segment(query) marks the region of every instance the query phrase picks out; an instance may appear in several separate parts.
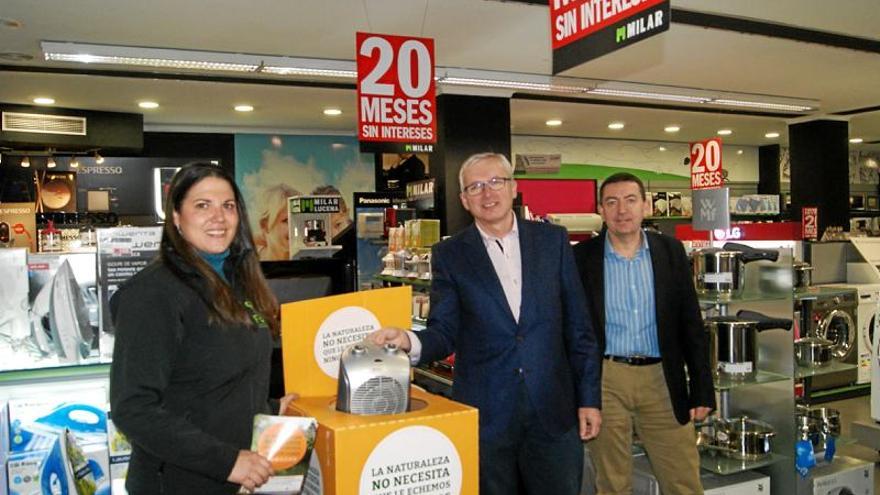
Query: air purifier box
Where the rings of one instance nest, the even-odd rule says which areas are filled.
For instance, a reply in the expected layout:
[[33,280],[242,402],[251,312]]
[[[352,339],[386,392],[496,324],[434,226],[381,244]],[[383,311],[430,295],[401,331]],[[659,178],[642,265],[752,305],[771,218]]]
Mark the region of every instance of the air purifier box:
[[336,410],[336,398],[332,396],[300,398],[292,403],[286,414],[313,417],[318,421],[318,430],[310,468],[303,491],[304,495],[339,495],[357,493],[446,494],[476,495],[478,491],[478,413],[477,409],[413,388],[410,410],[402,414],[379,415],[354,415]]

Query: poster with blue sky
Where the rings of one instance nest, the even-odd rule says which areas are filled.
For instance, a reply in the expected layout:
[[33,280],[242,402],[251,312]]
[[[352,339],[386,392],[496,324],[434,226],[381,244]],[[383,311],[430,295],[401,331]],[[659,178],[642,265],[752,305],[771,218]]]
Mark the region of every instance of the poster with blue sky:
[[[375,177],[373,155],[360,152],[357,140],[354,136],[238,134],[235,138],[235,179],[243,194],[261,260],[287,259],[288,240],[286,198],[293,195],[326,194],[341,194],[346,204],[350,206],[354,192],[375,191]],[[349,208],[347,223],[351,222]]]

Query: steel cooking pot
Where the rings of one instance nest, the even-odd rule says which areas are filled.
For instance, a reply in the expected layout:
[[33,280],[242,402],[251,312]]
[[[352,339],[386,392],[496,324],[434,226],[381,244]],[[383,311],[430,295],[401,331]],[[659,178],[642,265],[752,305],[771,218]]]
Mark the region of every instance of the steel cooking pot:
[[777,261],[779,253],[774,250],[758,250],[745,245],[733,243],[727,243],[721,248],[708,248],[695,251],[692,256],[694,282],[698,293],[705,296],[734,297],[740,294],[744,286],[745,264],[754,261],[762,260]]
[[838,437],[840,434],[840,414],[837,409],[827,408],[818,408],[812,409],[799,405],[795,416],[796,424],[796,429],[801,439],[809,440],[815,447],[824,447],[829,437]]
[[810,264],[802,261],[793,263],[793,285],[794,289],[805,289],[811,287],[811,279],[813,268]]
[[755,376],[758,370],[757,363],[758,348],[757,343],[757,333],[765,330],[774,329],[790,330],[792,323],[792,319],[784,319],[772,318],[756,312],[741,309],[735,317],[729,316],[721,316],[706,318],[704,324],[710,338],[710,360],[713,371],[717,376],[723,376],[734,379],[747,379]]
[[773,427],[768,423],[743,416],[727,419],[718,419],[714,422],[715,438],[715,446],[721,450],[722,454],[733,459],[753,461],[766,457],[771,451],[771,440],[776,434]]
[[798,339],[794,343],[794,348],[795,358],[798,366],[808,368],[822,367],[831,363],[833,356],[834,342],[823,338],[810,336]]

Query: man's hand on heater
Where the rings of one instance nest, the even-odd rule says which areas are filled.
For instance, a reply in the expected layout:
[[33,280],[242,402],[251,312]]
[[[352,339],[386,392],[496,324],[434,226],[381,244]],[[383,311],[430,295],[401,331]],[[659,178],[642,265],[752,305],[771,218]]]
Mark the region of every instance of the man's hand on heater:
[[384,327],[368,335],[367,338],[377,345],[383,345],[389,343],[393,344],[405,352],[409,352],[411,349],[411,341],[406,331],[393,327]]

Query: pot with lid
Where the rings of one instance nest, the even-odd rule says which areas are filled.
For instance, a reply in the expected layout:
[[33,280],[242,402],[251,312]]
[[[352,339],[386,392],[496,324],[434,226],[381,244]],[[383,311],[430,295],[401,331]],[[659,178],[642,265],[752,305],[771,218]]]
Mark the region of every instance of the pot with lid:
[[833,357],[834,342],[820,337],[811,336],[798,339],[794,343],[794,348],[795,358],[798,366],[806,368],[814,368],[826,366],[831,363]]
[[778,251],[772,250],[760,250],[742,244],[732,243],[727,243],[721,248],[709,248],[693,251],[692,257],[694,281],[698,294],[706,296],[733,297],[740,295],[744,286],[745,264],[753,261],[766,260],[775,262],[779,255]]
[[811,284],[811,280],[813,268],[810,264],[802,261],[797,261],[793,263],[793,286],[795,290],[810,288]]
[[735,317],[729,316],[721,316],[706,318],[704,322],[710,338],[710,357],[712,369],[716,376],[722,376],[733,379],[744,379],[753,378],[757,373],[757,357],[758,353],[757,338],[757,333],[765,330],[776,329],[790,330],[792,325],[792,319],[772,318],[757,312],[745,310],[740,310]]
[[716,418],[699,427],[697,444],[698,448],[706,448],[720,452],[724,456],[734,459],[752,461],[762,459],[771,453],[771,440],[776,434],[774,428],[769,423],[744,416],[727,419]]

